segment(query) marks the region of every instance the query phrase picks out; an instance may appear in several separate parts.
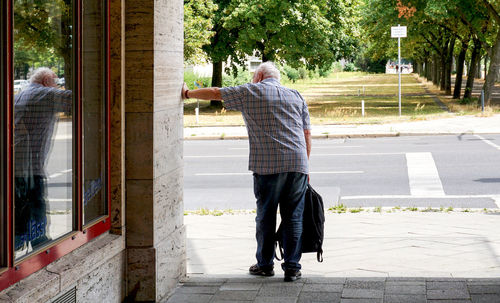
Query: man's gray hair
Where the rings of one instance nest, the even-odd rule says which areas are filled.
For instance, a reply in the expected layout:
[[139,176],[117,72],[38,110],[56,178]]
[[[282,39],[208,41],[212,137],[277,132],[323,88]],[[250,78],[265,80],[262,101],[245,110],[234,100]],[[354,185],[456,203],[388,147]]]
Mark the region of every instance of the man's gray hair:
[[30,83],[34,83],[43,84],[44,79],[47,77],[53,78],[52,77],[55,73],[49,68],[45,67],[41,67],[33,71],[30,77]]
[[272,62],[268,61],[267,62],[261,63],[256,70],[255,73],[259,73],[260,72],[263,74],[264,78],[274,78],[278,80],[280,80],[280,72]]

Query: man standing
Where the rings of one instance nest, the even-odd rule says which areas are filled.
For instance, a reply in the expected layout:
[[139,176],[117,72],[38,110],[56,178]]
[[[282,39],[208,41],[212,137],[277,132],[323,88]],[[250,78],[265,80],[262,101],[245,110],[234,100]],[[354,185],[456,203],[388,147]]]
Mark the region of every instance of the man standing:
[[15,96],[14,114],[15,182],[15,251],[23,251],[29,242],[34,249],[47,243],[50,239],[47,234],[48,228],[48,222],[46,213],[47,203],[47,185],[45,167],[51,147],[54,129],[60,112],[70,113],[72,108],[72,92],[68,90],[61,90],[56,85],[57,75],[48,68],[40,68],[35,70],[30,78],[30,85]]
[[249,268],[250,274],[264,276],[274,276],[276,213],[279,205],[284,228],[283,236],[284,260],[283,266],[285,281],[294,281],[302,276],[300,270],[302,225],[305,193],[308,181],[308,160],[311,149],[311,139],[309,114],[306,102],[297,91],[281,86],[279,70],[269,61],[260,65],[255,72],[252,83],[219,89],[215,87],[195,90],[188,90],[185,83],[182,92],[183,98],[194,98],[208,100],[224,100],[224,104],[227,109],[241,111],[248,131],[250,151],[249,160],[249,168],[254,174],[254,191],[257,202],[256,228],[257,250],[256,255],[257,263]]

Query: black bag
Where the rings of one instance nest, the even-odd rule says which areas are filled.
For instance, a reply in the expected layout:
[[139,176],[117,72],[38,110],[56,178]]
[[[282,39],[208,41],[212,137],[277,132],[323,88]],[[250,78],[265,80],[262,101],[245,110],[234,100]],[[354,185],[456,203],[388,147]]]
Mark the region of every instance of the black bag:
[[[324,238],[324,224],[325,220],[324,211],[324,207],[322,197],[308,184],[305,196],[305,201],[303,219],[302,245],[301,249],[303,254],[304,253],[316,252],[318,262],[323,262],[322,252],[323,253],[322,247]],[[279,247],[281,258],[276,255],[276,259],[282,260],[284,254],[283,247],[282,224],[281,223],[276,234],[276,242]]]

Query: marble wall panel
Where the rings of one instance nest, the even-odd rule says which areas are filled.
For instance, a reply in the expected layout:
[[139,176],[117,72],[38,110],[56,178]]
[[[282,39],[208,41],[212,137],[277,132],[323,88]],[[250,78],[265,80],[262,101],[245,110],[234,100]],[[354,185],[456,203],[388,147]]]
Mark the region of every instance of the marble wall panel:
[[128,248],[127,253],[127,294],[137,294],[133,299],[136,301],[155,301],[157,289],[156,268],[157,257],[156,256],[156,249],[152,247],[147,248]]
[[154,198],[155,202],[154,211],[154,218],[155,222],[162,222],[162,224],[156,224],[154,232],[155,243],[160,243],[170,236],[170,234],[182,227],[184,223],[184,218],[183,214],[184,210],[183,195],[183,190],[182,186],[183,182],[183,168],[179,166],[179,168],[166,175],[165,175],[154,180]]
[[153,162],[154,168],[154,174],[155,178],[162,176],[178,168],[183,166],[183,130],[182,125],[177,121],[182,121],[182,112],[178,111],[170,110],[171,111],[154,112],[154,135],[155,139],[154,146],[154,158]]
[[155,29],[155,37],[154,46],[155,50],[164,50],[177,51],[183,49],[183,1],[175,0],[166,1],[162,0],[155,0],[155,16],[154,20],[155,24],[154,31]]
[[8,302],[30,303],[35,302],[45,302],[59,293],[60,287],[60,279],[58,274],[52,273],[44,269],[42,269],[1,292],[0,300],[4,300]]
[[153,199],[153,180],[149,179],[150,180],[127,180],[126,183],[127,190],[126,195],[127,199],[126,206],[126,216],[127,220],[126,229],[126,239],[128,247],[150,247],[154,245],[154,228],[155,224],[153,210],[154,210]]
[[153,179],[153,113],[130,113],[126,112],[126,145],[125,149],[126,157],[126,179]]
[[126,64],[126,69],[125,80],[126,86],[125,90],[126,98],[125,103],[126,107],[125,112],[135,112],[139,113],[143,112],[148,113],[153,112],[154,80],[154,52],[149,50],[141,51],[131,51],[127,49],[125,56]]
[[147,50],[152,51],[154,48],[154,41],[155,37],[154,32],[154,13],[155,9],[153,0],[125,0],[125,21],[126,47],[127,51]]
[[76,302],[114,302],[118,303],[122,302],[125,296],[125,280],[120,278],[125,276],[125,263],[126,255],[125,251],[123,251],[110,259],[90,273],[85,276],[77,282]]
[[73,285],[85,275],[91,272],[108,260],[123,251],[125,247],[124,237],[115,235],[104,234],[81,247],[71,252],[71,253],[47,266],[47,270],[60,276],[60,289],[66,289]]
[[174,290],[179,280],[186,276],[186,227],[183,226],[172,233],[164,240],[158,243],[157,244],[157,288],[158,288],[156,300],[157,302],[161,302],[165,298]]

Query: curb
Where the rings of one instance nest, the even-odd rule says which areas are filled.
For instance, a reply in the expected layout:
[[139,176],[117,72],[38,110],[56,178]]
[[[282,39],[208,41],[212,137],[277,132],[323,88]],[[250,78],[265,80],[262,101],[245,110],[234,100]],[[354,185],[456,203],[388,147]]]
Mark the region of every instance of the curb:
[[[465,132],[448,132],[430,133],[424,132],[420,133],[398,132],[383,133],[353,134],[334,134],[312,135],[312,139],[331,139],[354,138],[372,138],[391,137],[414,136],[432,136],[455,135],[463,135],[486,134],[500,134],[500,132],[481,132],[467,131]],[[184,140],[186,141],[213,140],[244,140],[248,139],[248,136],[233,136],[229,135],[221,136],[209,135],[211,136],[192,136],[184,137]]]

